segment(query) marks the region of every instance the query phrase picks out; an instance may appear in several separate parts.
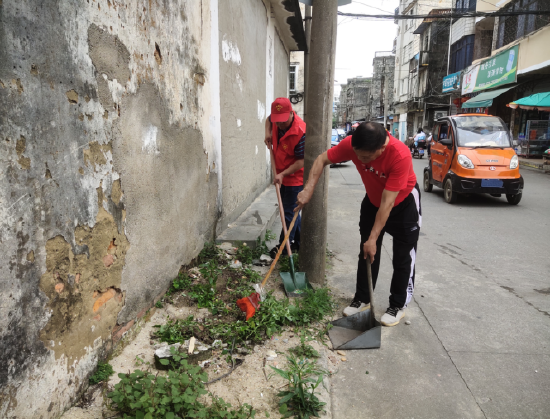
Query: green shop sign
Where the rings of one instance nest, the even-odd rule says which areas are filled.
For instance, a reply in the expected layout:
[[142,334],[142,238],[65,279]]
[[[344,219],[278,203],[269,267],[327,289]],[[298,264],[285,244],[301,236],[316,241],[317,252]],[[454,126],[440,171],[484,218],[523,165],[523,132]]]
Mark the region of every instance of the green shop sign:
[[517,78],[517,67],[519,46],[517,45],[472,67],[465,72],[462,85],[462,94],[475,92],[516,82]]

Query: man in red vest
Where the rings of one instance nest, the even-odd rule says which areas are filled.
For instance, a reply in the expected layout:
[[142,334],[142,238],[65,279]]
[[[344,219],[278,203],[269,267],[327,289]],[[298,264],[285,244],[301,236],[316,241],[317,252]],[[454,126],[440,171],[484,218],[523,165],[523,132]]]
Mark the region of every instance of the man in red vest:
[[[303,173],[306,124],[293,110],[288,98],[278,98],[271,104],[271,114],[266,120],[265,144],[269,148],[273,146],[276,174],[273,184],[280,184],[280,189],[285,215],[286,226],[289,227],[297,204],[297,196],[303,189]],[[289,237],[292,251],[298,251],[300,243],[301,217],[299,214]],[[281,230],[279,245],[274,247],[270,253],[273,258],[284,238],[284,234]],[[282,254],[287,254],[285,249]]]
[[360,124],[353,133],[335,146],[317,157],[311,169],[307,186],[298,197],[297,212],[310,200],[314,189],[325,166],[349,160],[353,161],[360,174],[366,190],[366,195],[361,205],[359,225],[361,240],[356,282],[356,291],[353,301],[344,311],[345,317],[370,308],[368,288],[366,259],[368,256],[372,264],[373,287],[376,285],[380,264],[382,241],[385,231],[393,237],[393,273],[390,290],[389,307],[381,318],[381,323],[386,326],[396,326],[404,316],[405,309],[412,299],[415,281],[415,268],[417,244],[422,220],[420,201],[420,193],[413,168],[411,155],[407,146],[388,133],[381,124],[373,122]]

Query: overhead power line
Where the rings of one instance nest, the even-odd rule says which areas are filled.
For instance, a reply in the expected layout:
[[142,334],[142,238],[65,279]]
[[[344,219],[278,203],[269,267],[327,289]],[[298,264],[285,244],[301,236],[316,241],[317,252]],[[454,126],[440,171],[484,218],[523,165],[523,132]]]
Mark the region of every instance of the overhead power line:
[[365,18],[388,19],[400,20],[419,19],[423,19],[427,18],[434,19],[449,19],[471,17],[504,17],[509,16],[532,15],[550,15],[550,10],[544,11],[530,11],[527,10],[523,11],[508,11],[486,12],[468,12],[456,13],[456,12],[441,14],[404,15],[398,14],[393,15],[385,14],[381,15],[373,14],[356,14],[352,13],[338,12],[338,15],[355,18]]

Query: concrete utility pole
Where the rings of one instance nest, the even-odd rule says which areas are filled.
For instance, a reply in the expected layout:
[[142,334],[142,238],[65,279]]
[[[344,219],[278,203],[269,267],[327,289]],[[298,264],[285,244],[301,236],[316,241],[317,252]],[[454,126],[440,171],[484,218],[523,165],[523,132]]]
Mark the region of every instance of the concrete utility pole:
[[[307,133],[305,145],[305,166],[304,181],[308,178],[315,159],[329,148],[332,125],[332,111],[337,23],[337,0],[315,0],[313,8],[310,51],[310,63],[315,63],[309,67],[308,82],[306,90],[306,102],[307,106],[306,117]],[[327,206],[328,184],[328,167],[321,176],[311,200],[303,209],[300,256],[300,270],[305,272],[310,283],[325,284],[325,264],[327,236]]]
[[303,102],[304,116],[304,120],[306,119],[307,109],[307,92],[309,76],[309,54],[311,35],[312,6],[306,5],[305,8],[305,31],[307,51],[304,54],[304,85],[305,89]]

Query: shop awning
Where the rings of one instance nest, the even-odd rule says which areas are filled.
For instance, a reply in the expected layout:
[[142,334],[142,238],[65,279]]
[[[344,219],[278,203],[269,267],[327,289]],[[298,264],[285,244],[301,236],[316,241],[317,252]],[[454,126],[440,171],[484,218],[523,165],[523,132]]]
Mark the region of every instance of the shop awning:
[[512,86],[500,89],[489,91],[483,92],[476,96],[470,99],[462,104],[462,108],[479,108],[488,107],[492,105],[493,99],[513,88],[517,86],[512,84]]
[[544,93],[537,93],[527,97],[514,101],[507,105],[508,106],[514,109],[518,107],[529,110],[537,109],[543,111],[550,111],[550,92],[546,92]]

